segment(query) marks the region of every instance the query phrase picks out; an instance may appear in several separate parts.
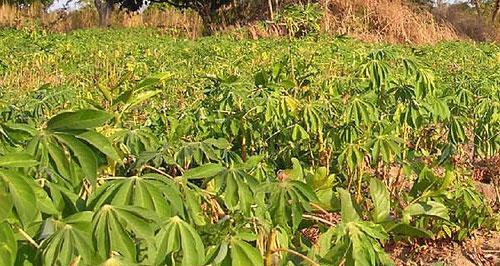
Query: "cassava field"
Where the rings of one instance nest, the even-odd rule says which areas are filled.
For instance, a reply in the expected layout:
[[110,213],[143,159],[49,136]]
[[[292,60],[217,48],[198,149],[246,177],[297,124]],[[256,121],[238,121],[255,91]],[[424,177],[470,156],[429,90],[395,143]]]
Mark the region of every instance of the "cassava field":
[[500,108],[500,46],[493,44],[474,44],[470,42],[449,42],[426,46],[367,44],[340,36],[312,36],[299,39],[284,38],[244,40],[223,36],[204,37],[194,41],[164,36],[152,30],[85,30],[64,34],[8,30],[0,30],[0,265],[337,265],[496,265],[499,256]]

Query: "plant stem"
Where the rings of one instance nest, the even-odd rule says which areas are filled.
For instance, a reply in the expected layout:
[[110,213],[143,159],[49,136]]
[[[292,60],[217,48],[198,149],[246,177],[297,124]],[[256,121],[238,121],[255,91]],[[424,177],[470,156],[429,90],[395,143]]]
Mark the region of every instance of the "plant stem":
[[308,257],[300,253],[293,250],[292,250],[285,248],[279,248],[281,249],[277,249],[273,250],[273,253],[279,252],[277,253],[283,252],[287,252],[292,254],[298,257],[299,257],[310,264],[310,265],[317,266],[321,266],[319,265],[321,264],[317,263]]
[[19,233],[31,244],[37,249],[41,248],[40,247],[40,245],[32,238],[22,229],[18,226],[15,226]]
[[304,218],[321,222],[332,227],[334,227],[337,225],[327,220],[320,217],[315,216],[306,214],[302,214],[303,218]]
[[144,165],[143,167],[154,171],[162,175],[167,177],[171,177],[170,175],[163,171],[159,169],[148,165]]
[[275,242],[276,234],[275,229],[271,229],[271,231],[267,240],[267,248],[265,260],[265,265],[268,266],[272,266],[272,256],[274,252],[273,248],[272,250],[273,244],[274,240]]
[[319,205],[315,203],[311,202],[310,204],[312,207],[317,209],[325,214],[329,215],[330,213],[323,208]]
[[131,178],[129,177],[119,177],[113,176],[110,176],[106,177],[102,177],[98,178],[99,181],[114,180],[122,180]]

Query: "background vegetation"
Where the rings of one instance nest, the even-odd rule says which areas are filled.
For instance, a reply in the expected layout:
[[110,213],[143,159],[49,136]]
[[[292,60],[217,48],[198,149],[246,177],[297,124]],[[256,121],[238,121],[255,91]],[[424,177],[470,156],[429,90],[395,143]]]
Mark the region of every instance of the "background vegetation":
[[157,0],[146,8],[143,1],[120,0],[110,1],[95,0],[76,12],[46,12],[50,2],[11,1],[0,6],[0,137],[0,266],[7,265],[277,265],[497,265],[500,261],[500,48],[497,43],[500,0],[478,0],[452,5],[439,1],[340,0],[302,1]]
[[[463,266],[456,258],[466,256],[469,264],[496,264],[494,237],[500,225],[498,192],[500,133],[500,50],[498,45],[451,42],[419,47],[363,43],[342,35],[334,37],[319,34],[315,13],[300,20],[289,18],[312,7],[289,8],[275,17],[285,25],[287,37],[253,40],[231,35],[205,37],[193,40],[170,37],[152,29],[108,30],[104,29],[82,30],[59,34],[30,29],[0,31],[0,264],[5,265],[133,265],[381,265],[441,262]],[[425,254],[425,243],[456,245],[462,253]],[[479,244],[471,245],[470,240],[480,237]]]
[[[381,41],[393,43],[432,43],[445,40],[468,39],[480,41],[499,41],[498,18],[499,3],[495,0],[474,0],[452,4],[441,1],[396,1],[382,0],[372,1],[360,0],[348,1],[332,0],[310,1],[276,0],[242,1],[177,1],[159,0],[145,9],[142,1],[123,0],[119,1],[99,1],[88,3],[86,7],[76,12],[67,12],[63,9],[57,12],[47,12],[48,2],[12,2],[0,6],[0,26],[19,28],[43,28],[50,31],[65,32],[76,29],[99,27],[154,27],[171,34],[195,38],[203,35],[227,33],[245,38],[249,37],[253,38],[289,35],[289,29],[286,21],[306,21],[315,25],[317,31],[334,35],[344,34],[367,41]],[[76,4],[71,0],[67,9]]]

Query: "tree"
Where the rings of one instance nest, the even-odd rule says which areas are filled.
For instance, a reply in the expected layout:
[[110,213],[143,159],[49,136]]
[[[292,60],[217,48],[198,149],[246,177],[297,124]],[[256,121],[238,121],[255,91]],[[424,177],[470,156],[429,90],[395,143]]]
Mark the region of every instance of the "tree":
[[497,18],[500,13],[500,0],[496,0],[495,3],[494,9],[492,15],[492,23],[495,23]]
[[115,2],[114,0],[94,0],[94,4],[97,10],[99,19],[99,26],[101,27],[105,27],[109,26],[109,18],[113,9]]
[[[123,8],[130,11],[136,11],[145,5],[148,5],[150,1],[150,3],[165,3],[179,9],[191,9],[197,12],[201,18],[203,22],[205,33],[208,33],[210,30],[210,26],[213,22],[214,15],[220,8],[233,2],[233,0],[151,0],[147,2],[149,0],[107,0],[110,1],[116,1]],[[94,0],[99,1],[101,0]]]
[[205,26],[207,26],[213,22],[213,17],[216,11],[223,6],[232,3],[232,0],[152,0],[159,2],[165,2],[177,8],[183,9],[188,8],[192,9],[198,13],[202,19]]
[[475,6],[478,17],[480,18],[482,17],[482,13],[481,2],[480,0],[473,0],[471,4]]

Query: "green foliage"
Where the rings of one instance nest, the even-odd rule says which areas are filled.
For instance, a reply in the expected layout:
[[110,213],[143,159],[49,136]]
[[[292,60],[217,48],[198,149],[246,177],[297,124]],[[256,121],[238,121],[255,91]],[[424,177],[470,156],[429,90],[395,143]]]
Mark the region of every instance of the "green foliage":
[[[45,85],[34,93],[19,94],[16,82],[6,83],[0,103],[0,261],[6,265],[28,264],[41,265],[296,265],[314,262],[329,265],[392,265],[384,249],[386,243],[422,238],[462,240],[475,230],[495,223],[491,209],[483,197],[474,188],[467,165],[457,163],[458,159],[468,160],[468,147],[473,148],[475,158],[486,160],[498,154],[500,121],[497,65],[494,56],[499,47],[452,43],[412,49],[400,47],[369,47],[347,39],[258,40],[235,43],[222,37],[203,39],[195,42],[139,36],[151,43],[138,43],[127,37],[122,43],[103,32],[97,45],[86,31],[41,38],[5,33],[15,45],[7,46],[0,38],[0,53],[9,67],[4,80],[9,81],[15,71],[35,66],[41,72],[61,68],[67,89]],[[287,14],[305,16],[294,28],[313,34],[318,11],[313,4]],[[316,243],[305,236],[304,229],[318,228],[319,238]],[[322,212],[340,212],[341,222],[333,223]],[[110,50],[101,44],[111,44],[107,37],[118,43]],[[31,60],[34,54],[43,65]]]
[[371,222],[362,221],[356,212],[348,192],[344,190],[339,190],[342,207],[342,221],[334,230],[335,241],[329,252],[322,258],[331,265],[339,265],[343,263],[346,265],[393,265],[392,261],[382,248],[379,241],[384,241],[388,239],[388,235],[382,226]]
[[[175,258],[174,254],[182,250],[182,261],[181,265],[203,265],[205,258],[205,251],[204,246],[200,237],[193,227],[176,216],[169,219],[165,224],[161,226],[161,229],[157,236],[157,246],[159,247],[155,262],[157,264],[168,264],[175,263]],[[172,258],[174,261],[166,263]]]
[[291,5],[287,6],[277,14],[276,21],[284,24],[290,36],[296,37],[300,37],[317,34],[320,32],[320,26],[321,20],[323,16],[321,8],[318,4],[311,4],[309,3],[305,5],[300,4],[298,5]]

